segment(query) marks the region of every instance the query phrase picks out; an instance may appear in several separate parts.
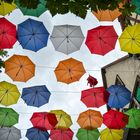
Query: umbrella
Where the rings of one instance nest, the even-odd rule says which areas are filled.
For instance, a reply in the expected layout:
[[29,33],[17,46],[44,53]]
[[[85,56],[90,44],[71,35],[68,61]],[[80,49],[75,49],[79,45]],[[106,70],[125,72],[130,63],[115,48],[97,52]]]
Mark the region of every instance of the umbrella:
[[104,55],[106,54],[115,48],[115,45],[118,38],[118,36],[113,27],[114,26],[99,26],[90,30],[88,30],[86,41],[87,42],[85,42],[88,48],[92,54]]
[[138,101],[139,103],[140,101],[140,87],[137,88],[136,98]]
[[58,122],[56,126],[55,127],[55,128],[60,129],[65,129],[69,128],[72,124],[72,121],[70,115],[69,115],[65,112],[62,110],[51,110],[50,112],[55,114]]
[[77,120],[77,121],[81,128],[88,129],[94,129],[100,127],[102,125],[103,119],[101,113],[98,111],[92,110],[90,109],[86,111],[81,113],[80,114]]
[[55,72],[54,70],[57,80],[58,81],[68,84],[73,83],[71,82],[79,81],[81,77],[85,74],[85,70],[82,62],[79,61],[75,59],[71,58],[64,60],[59,62],[58,66],[55,68]]
[[19,114],[16,114],[18,113],[11,108],[4,108],[0,107],[0,126],[3,127],[10,127],[17,123],[18,123]]
[[29,128],[26,133],[26,137],[30,140],[48,140],[49,138],[49,133],[46,131],[41,130],[34,128]]
[[51,130],[50,133],[50,139],[53,140],[72,140],[74,134],[72,130],[71,129],[61,130],[62,129],[58,130],[56,128],[55,130]]
[[100,135],[100,131],[99,133],[98,129],[88,130],[80,128],[77,133],[76,136],[78,139],[79,140],[98,140],[98,139]]
[[136,12],[139,16],[140,14],[140,1],[138,0],[131,0],[131,4],[135,5],[135,14]]
[[[38,17],[47,10],[46,5],[46,0],[39,0],[39,1],[36,8],[32,8],[26,7],[20,3],[23,3],[24,1],[20,0],[16,0],[16,4],[23,14],[26,15],[34,16]],[[28,2],[29,3],[25,5],[32,4],[30,3],[34,1],[32,1],[28,0],[30,1],[26,1],[24,2]]]
[[49,102],[49,99],[51,94],[50,92],[45,85],[40,85],[42,86],[35,86],[24,88],[23,89],[21,98],[25,101],[27,105],[32,106],[39,107]]
[[53,113],[43,112],[35,112],[37,113],[33,113],[33,114],[30,120],[31,120],[32,123],[34,127],[42,130],[50,130],[54,128],[57,123],[57,119],[55,115]]
[[5,72],[11,79],[15,81],[26,82],[35,75],[35,65],[27,56],[17,55],[13,55],[13,56],[9,58],[9,59],[5,61]]
[[129,117],[128,125],[125,127],[129,128],[133,128],[136,129],[140,128],[140,109],[132,108],[130,109],[124,113],[127,114]]
[[140,36],[139,32],[140,28],[140,24],[136,24],[136,25],[126,27],[125,30],[124,30],[119,38],[119,42],[120,44],[121,50],[129,53],[134,54],[140,53],[140,46],[139,48],[140,44]]
[[12,48],[15,43],[17,39],[16,38],[16,26],[10,22],[6,19],[4,18],[0,18],[0,49],[3,49],[10,48],[8,49]]
[[110,93],[108,101],[108,105],[112,108],[122,108],[131,101],[131,92],[125,87],[121,85],[112,85],[106,90]]
[[48,46],[47,45],[49,33],[42,22],[34,20],[29,18],[28,20],[27,18],[27,20],[23,22],[18,25],[17,36],[18,40],[23,48],[29,50],[36,52],[44,47]]
[[7,106],[14,104],[16,104],[20,96],[20,93],[16,85],[9,83],[5,81],[1,81],[3,82],[0,82],[0,104]]
[[4,128],[0,128],[0,140],[20,140],[21,136],[21,131],[15,127],[2,127]]
[[[4,16],[10,13],[15,9],[16,9],[16,4],[15,6],[14,0],[10,3],[8,3],[3,0],[1,0],[0,3],[0,15]],[[0,23],[1,23],[1,22],[0,21]]]
[[92,88],[85,90],[83,90],[81,94],[81,101],[88,107],[96,107],[98,108],[103,105],[107,103],[108,98],[109,94],[108,93],[105,89],[104,87],[94,87],[96,88]]
[[95,87],[93,86],[97,85],[98,82],[97,79],[90,75],[89,76],[87,79],[88,83],[87,82],[87,86],[89,83],[90,87]]
[[57,26],[54,26],[51,37],[50,38],[54,46],[55,50],[61,52],[65,54],[69,54],[74,52],[80,50],[80,48],[83,42],[84,38],[84,36],[80,27],[81,26],[67,25],[61,25]]
[[103,130],[102,129],[100,139],[103,140],[122,140],[123,139],[123,135],[124,131],[123,129],[111,129],[107,128]]
[[112,110],[110,110],[103,115],[103,122],[108,128],[113,129],[120,129],[125,127],[128,122],[128,116],[124,114],[121,112],[114,110],[110,109]]

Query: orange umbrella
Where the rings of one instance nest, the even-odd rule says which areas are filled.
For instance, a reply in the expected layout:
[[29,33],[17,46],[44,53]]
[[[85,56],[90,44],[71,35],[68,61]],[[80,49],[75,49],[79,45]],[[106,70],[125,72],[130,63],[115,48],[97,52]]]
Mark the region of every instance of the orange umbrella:
[[9,77],[15,81],[25,82],[27,81],[35,75],[35,65],[27,56],[17,55],[13,55],[13,56],[9,58],[9,59],[5,61],[5,72]]
[[77,121],[81,128],[88,129],[94,129],[100,127],[101,127],[103,120],[103,118],[100,112],[98,111],[92,110],[90,109],[86,111],[81,113],[80,114],[77,120]]
[[79,81],[80,79],[83,75],[84,73],[85,75],[85,70],[83,66],[82,62],[79,61],[72,58],[70,58],[59,62],[58,66],[56,67],[55,72],[54,70],[57,80],[58,81],[63,82],[69,84],[76,81]]

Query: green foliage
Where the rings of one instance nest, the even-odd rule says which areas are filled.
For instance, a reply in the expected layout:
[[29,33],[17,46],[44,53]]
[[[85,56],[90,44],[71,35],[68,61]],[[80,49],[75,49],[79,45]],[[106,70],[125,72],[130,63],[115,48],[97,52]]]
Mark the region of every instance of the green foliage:
[[12,3],[14,1],[12,0],[1,0],[1,1],[9,3]]
[[3,62],[2,58],[7,57],[7,53],[9,52],[2,50],[0,50],[0,71],[1,73],[1,68],[4,67],[4,60]]

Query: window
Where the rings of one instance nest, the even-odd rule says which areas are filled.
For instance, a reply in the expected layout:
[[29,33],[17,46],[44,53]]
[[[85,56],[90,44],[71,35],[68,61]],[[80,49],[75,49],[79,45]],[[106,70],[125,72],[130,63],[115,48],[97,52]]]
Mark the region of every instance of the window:
[[121,79],[118,74],[116,76],[115,85],[121,85],[125,86],[125,85]]

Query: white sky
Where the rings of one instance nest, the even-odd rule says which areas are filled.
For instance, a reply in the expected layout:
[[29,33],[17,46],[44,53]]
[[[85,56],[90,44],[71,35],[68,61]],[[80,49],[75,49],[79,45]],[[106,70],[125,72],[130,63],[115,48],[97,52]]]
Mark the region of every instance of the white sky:
[[[34,77],[25,83],[19,82],[13,82],[4,72],[0,74],[0,81],[4,80],[16,84],[21,93],[23,87],[33,86],[38,85],[46,85],[51,92],[52,93],[50,99],[49,103],[39,108],[27,106],[21,98],[16,105],[8,106],[13,108],[20,114],[19,123],[15,125],[17,128],[21,129],[22,133],[22,140],[28,140],[25,136],[27,128],[33,127],[29,119],[32,115],[32,113],[37,111],[39,112],[44,111],[48,112],[55,109],[62,109],[72,116],[73,124],[70,128],[76,133],[79,127],[76,121],[78,117],[79,113],[87,110],[88,109],[80,100],[81,95],[81,91],[90,88],[87,85],[87,78],[89,74],[97,78],[99,82],[97,86],[103,86],[102,81],[100,69],[105,65],[113,61],[114,61],[123,56],[127,54],[120,51],[118,40],[115,49],[104,56],[96,55],[92,55],[85,44],[85,39],[82,45],[80,51],[75,52],[69,55],[66,55],[62,53],[55,51],[49,38],[47,47],[40,50],[36,53],[31,51],[22,49],[18,41],[15,43],[14,48],[8,51],[9,57],[14,54],[27,55],[36,65],[36,72]],[[50,34],[51,34],[54,25],[61,25],[65,24],[76,25],[80,25],[86,38],[87,30],[94,28],[100,25],[113,25],[118,35],[122,34],[121,33],[121,29],[120,25],[117,20],[117,19],[113,22],[100,22],[95,18],[91,12],[88,13],[85,19],[82,19],[72,14],[58,15],[52,17],[50,13],[47,11],[38,18],[34,17],[30,17],[30,18],[38,20],[43,22]],[[54,69],[57,65],[60,60],[66,59],[72,57],[78,60],[82,61],[87,73],[77,82],[68,85],[63,83],[57,82],[54,72]],[[29,18],[29,16],[23,16],[19,9],[15,9],[10,15],[6,16],[7,19],[16,25],[24,21]],[[106,111],[106,106],[103,106],[98,109],[94,108],[91,109],[99,110],[103,115]],[[106,127],[103,124],[99,131]],[[74,134],[73,140],[77,140]],[[47,68],[51,66],[53,68]]]

